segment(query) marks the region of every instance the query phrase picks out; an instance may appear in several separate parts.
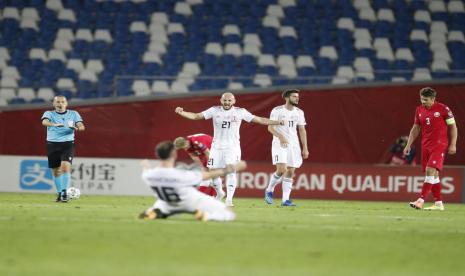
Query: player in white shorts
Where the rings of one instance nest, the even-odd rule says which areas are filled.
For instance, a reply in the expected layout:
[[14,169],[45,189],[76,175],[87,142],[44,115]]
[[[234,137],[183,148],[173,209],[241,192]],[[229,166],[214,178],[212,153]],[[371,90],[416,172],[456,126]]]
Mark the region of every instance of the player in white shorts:
[[157,157],[160,161],[159,165],[154,168],[150,168],[147,159],[143,163],[144,171],[142,175],[143,180],[154,192],[157,199],[154,205],[138,216],[143,219],[153,219],[166,218],[172,215],[180,213],[189,213],[194,214],[197,219],[205,221],[211,220],[216,221],[230,221],[235,219],[235,214],[222,202],[198,191],[195,186],[200,184],[204,180],[225,175],[234,171],[240,171],[246,168],[246,163],[241,161],[224,169],[206,171],[191,171],[178,169],[174,168],[177,154],[174,144],[170,141],[166,141],[158,144],[156,148]]
[[[207,165],[209,169],[225,168],[228,165],[235,164],[241,159],[240,136],[239,132],[242,119],[243,120],[264,125],[284,125],[283,121],[270,120],[266,118],[256,116],[252,114],[244,108],[234,107],[236,101],[234,96],[231,92],[227,92],[222,95],[220,101],[222,106],[214,106],[200,113],[195,113],[184,111],[182,107],[177,107],[175,112],[185,118],[193,120],[209,119],[213,120],[214,133],[213,140],[208,163]],[[237,184],[236,172],[233,172],[226,175],[226,186],[227,194],[225,202],[227,206],[233,206],[232,201]],[[220,176],[213,179],[213,184],[217,190],[222,185]]]
[[[307,136],[305,127],[306,123],[303,111],[297,107],[299,100],[299,91],[295,89],[284,90],[282,95],[285,101],[285,104],[274,108],[271,113],[270,119],[275,120],[284,120],[286,125],[277,127],[271,126],[268,127],[269,132],[273,134],[272,149],[272,155],[273,165],[276,165],[276,170],[271,178],[265,193],[265,201],[269,204],[273,203],[272,197],[274,189],[279,182],[282,181],[282,206],[295,206],[290,197],[295,169],[302,165],[303,159],[307,159],[309,154],[307,144]],[[299,143],[299,138],[296,131],[298,130],[302,147],[302,150]]]

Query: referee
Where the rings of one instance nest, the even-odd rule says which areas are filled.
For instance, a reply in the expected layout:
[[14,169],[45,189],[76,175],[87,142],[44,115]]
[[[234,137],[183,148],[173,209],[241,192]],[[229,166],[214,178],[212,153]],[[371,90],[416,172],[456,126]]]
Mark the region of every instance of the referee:
[[57,202],[68,202],[66,191],[69,186],[71,175],[71,165],[74,155],[74,131],[84,131],[85,127],[82,119],[78,112],[73,110],[67,110],[68,103],[66,97],[59,95],[54,97],[53,102],[54,111],[46,111],[41,117],[42,125],[47,127],[47,146],[48,166],[52,169],[57,193]]

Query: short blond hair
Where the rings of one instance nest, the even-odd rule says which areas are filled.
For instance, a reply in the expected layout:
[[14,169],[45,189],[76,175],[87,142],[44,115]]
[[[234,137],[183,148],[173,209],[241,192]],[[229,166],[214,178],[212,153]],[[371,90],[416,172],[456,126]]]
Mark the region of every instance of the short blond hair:
[[174,142],[175,149],[179,149],[184,148],[187,144],[188,140],[184,137],[178,137],[174,140],[173,144]]

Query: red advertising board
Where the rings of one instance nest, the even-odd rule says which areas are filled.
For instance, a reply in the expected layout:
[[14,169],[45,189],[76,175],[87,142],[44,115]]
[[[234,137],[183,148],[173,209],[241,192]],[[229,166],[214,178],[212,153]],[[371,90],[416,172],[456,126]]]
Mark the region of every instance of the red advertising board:
[[[424,176],[419,167],[402,167],[367,165],[319,164],[305,164],[302,168],[298,169],[295,177],[291,198],[320,199],[357,200],[389,201],[409,201],[417,198],[423,184]],[[246,170],[238,175],[239,187],[236,192],[237,196],[250,197],[262,197],[274,168],[270,163],[262,162],[251,162]],[[441,176],[442,189],[444,201],[461,203],[464,177],[464,167],[446,167]],[[281,195],[281,189],[279,184],[275,192],[277,198]]]

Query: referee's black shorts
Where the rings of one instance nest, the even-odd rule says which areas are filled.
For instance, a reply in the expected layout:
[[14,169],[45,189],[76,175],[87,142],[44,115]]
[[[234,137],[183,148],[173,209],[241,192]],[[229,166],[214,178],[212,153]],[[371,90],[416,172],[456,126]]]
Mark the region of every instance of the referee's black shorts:
[[60,167],[61,163],[61,161],[67,161],[71,163],[74,157],[74,147],[75,149],[74,141],[60,142],[53,142],[47,141],[47,150],[48,164],[49,168],[55,168]]

